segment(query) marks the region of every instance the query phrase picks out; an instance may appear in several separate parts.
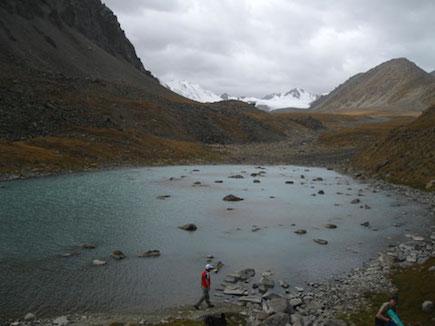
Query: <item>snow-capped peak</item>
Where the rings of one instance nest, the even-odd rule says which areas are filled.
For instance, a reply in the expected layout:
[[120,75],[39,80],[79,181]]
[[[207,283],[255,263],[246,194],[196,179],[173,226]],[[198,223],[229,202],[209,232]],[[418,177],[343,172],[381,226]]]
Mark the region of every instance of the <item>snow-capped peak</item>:
[[198,85],[185,80],[173,80],[165,83],[164,87],[165,86],[172,91],[185,97],[196,101],[205,103],[221,101],[222,100],[220,96],[216,94],[211,91],[203,89],[202,87]]
[[185,80],[173,80],[163,84],[168,88],[174,92],[196,101],[205,103],[212,102],[216,102],[224,100],[237,100],[249,103],[254,103],[259,108],[269,111],[282,108],[295,108],[306,109],[309,107],[310,103],[319,98],[319,95],[307,92],[305,90],[298,88],[291,89],[290,91],[281,93],[274,93],[267,95],[262,98],[250,97],[237,97],[231,96],[225,93],[220,96],[213,92],[205,89],[198,85]]

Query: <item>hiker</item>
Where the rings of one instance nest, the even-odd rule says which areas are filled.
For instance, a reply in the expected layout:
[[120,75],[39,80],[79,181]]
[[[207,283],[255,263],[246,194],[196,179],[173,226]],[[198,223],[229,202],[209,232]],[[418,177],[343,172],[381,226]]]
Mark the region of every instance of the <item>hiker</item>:
[[199,307],[201,303],[205,300],[209,308],[214,307],[210,302],[209,298],[210,286],[211,285],[210,272],[213,268],[213,266],[209,264],[205,265],[205,270],[202,274],[201,284],[202,292],[203,293],[199,301],[194,305],[195,309],[199,310]]
[[396,306],[399,300],[397,296],[393,296],[391,300],[388,302],[383,303],[375,318],[375,326],[383,326],[390,322],[390,317],[387,312],[391,309],[392,311],[396,312]]

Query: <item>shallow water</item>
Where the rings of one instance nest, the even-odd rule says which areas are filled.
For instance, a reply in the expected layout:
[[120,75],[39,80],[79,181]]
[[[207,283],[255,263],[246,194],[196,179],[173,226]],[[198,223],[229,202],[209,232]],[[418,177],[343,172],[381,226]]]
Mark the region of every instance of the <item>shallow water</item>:
[[[262,271],[272,270],[274,280],[283,279],[293,286],[302,284],[306,281],[322,280],[333,274],[342,273],[359,266],[389,244],[402,239],[406,229],[417,232],[425,230],[424,207],[387,192],[378,192],[347,177],[325,169],[288,166],[266,168],[264,177],[250,177],[251,173],[263,171],[252,166],[179,166],[118,170],[0,183],[0,316],[21,317],[30,310],[38,316],[83,312],[121,311],[126,312],[150,311],[158,308],[194,302],[200,294],[200,275],[209,253],[226,264],[220,273],[213,275],[213,287],[217,287],[228,273],[241,268],[256,268],[256,281]],[[163,253],[159,258],[136,258],[137,253],[156,248]],[[109,256],[114,249],[122,250],[129,258],[120,261],[111,260]],[[176,227],[187,223],[195,223],[199,229],[194,232],[187,232]],[[230,193],[245,199],[240,202],[226,202],[221,199]],[[95,250],[74,248],[75,244],[88,242],[97,245]],[[108,261],[108,265],[97,267],[90,263],[96,258]],[[313,238],[327,239],[327,247],[313,242]],[[80,252],[79,256],[63,258],[62,253]],[[293,231],[303,228],[309,232],[305,235],[297,235]],[[338,229],[325,229],[326,222],[338,225]],[[367,220],[377,231],[360,226]],[[243,174],[245,179],[227,178],[233,174]],[[350,204],[355,197],[361,199],[361,204]],[[261,228],[258,232],[251,232],[253,224]],[[171,195],[165,200],[156,199],[161,195]],[[360,208],[367,204],[373,208],[369,209]],[[295,184],[284,184],[288,180],[293,180]],[[312,181],[321,176],[324,181]],[[259,179],[262,183],[253,183],[253,179]],[[398,222],[403,227],[393,227]],[[224,180],[219,185],[215,180]],[[322,189],[325,195],[317,194]]]

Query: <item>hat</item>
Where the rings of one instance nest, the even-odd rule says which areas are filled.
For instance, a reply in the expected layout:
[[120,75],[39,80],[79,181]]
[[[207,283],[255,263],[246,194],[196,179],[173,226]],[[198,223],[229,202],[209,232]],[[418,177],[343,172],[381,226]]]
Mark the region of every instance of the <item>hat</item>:
[[399,301],[399,299],[397,295],[395,295],[392,297],[392,301],[393,300],[397,302]]
[[214,268],[211,264],[207,264],[205,267],[206,270],[210,270]]

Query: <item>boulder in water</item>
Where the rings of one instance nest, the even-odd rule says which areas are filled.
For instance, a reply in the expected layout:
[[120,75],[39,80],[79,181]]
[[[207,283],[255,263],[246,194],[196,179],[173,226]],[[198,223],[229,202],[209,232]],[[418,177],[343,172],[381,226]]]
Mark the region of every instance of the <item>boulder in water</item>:
[[329,242],[323,239],[313,239],[313,241],[319,244],[325,245],[329,244],[327,243]]
[[224,201],[232,201],[232,202],[236,201],[240,201],[244,200],[244,199],[231,194],[228,195],[223,198]]
[[148,250],[148,251],[139,254],[136,256],[140,258],[153,257],[157,257],[161,255],[161,254],[159,250]]
[[194,224],[186,224],[182,226],[177,227],[180,229],[182,229],[188,231],[193,231],[197,230],[197,226]]

